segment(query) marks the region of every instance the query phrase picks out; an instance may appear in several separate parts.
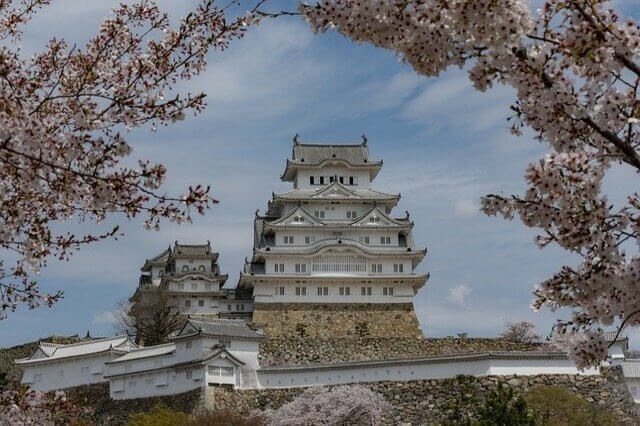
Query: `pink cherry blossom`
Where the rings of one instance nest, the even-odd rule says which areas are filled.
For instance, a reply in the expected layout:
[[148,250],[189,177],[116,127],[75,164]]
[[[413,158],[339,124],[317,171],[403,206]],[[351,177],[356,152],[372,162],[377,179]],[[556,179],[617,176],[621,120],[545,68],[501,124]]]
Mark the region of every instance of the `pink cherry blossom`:
[[640,28],[634,20],[621,18],[606,0],[547,0],[542,9],[533,13],[526,0],[325,0],[316,5],[301,5],[299,9],[316,33],[333,29],[358,42],[365,42],[394,51],[420,75],[436,76],[451,66],[466,67],[475,88],[483,92],[496,84],[510,85],[518,93],[510,120],[512,133],[519,135],[524,125],[534,130],[538,140],[549,147],[549,154],[528,167],[525,179],[528,187],[525,194],[508,196],[492,194],[483,198],[483,211],[489,215],[500,215],[510,220],[517,216],[525,225],[540,230],[536,242],[541,248],[553,243],[583,258],[578,266],[565,266],[556,274],[536,287],[532,307],[569,308],[573,313],[568,321],[559,321],[555,330],[565,335],[571,355],[581,367],[593,366],[607,357],[601,328],[614,325],[631,327],[640,325],[640,268],[637,250],[629,251],[626,242],[640,243],[640,194],[630,194],[625,205],[614,206],[603,192],[602,181],[612,166],[629,167],[640,173],[639,105],[638,90],[640,83]]
[[[0,0],[0,182],[0,245],[16,262],[0,261],[0,319],[23,303],[30,308],[56,303],[62,294],[41,292],[33,279],[49,259],[65,260],[82,246],[121,235],[117,228],[105,229],[99,225],[110,216],[131,218],[143,215],[145,228],[157,230],[162,219],[177,223],[190,222],[194,213],[201,214],[215,202],[207,185],[191,185],[182,195],[170,196],[159,190],[166,176],[165,166],[140,159],[136,167],[126,167],[121,162],[133,152],[126,137],[127,130],[144,126],[152,129],[185,119],[186,113],[198,114],[205,106],[204,93],[181,93],[177,88],[178,83],[195,77],[205,69],[209,52],[225,50],[230,42],[243,36],[248,26],[257,22],[251,13],[228,21],[223,10],[209,0],[196,1],[193,10],[176,24],[171,26],[169,16],[151,0],[139,0],[119,5],[84,46],[68,45],[64,40],[53,38],[34,56],[26,57],[18,47],[21,36],[36,13],[46,13],[49,0]],[[83,235],[56,232],[56,225],[72,221],[96,223],[96,232]]]

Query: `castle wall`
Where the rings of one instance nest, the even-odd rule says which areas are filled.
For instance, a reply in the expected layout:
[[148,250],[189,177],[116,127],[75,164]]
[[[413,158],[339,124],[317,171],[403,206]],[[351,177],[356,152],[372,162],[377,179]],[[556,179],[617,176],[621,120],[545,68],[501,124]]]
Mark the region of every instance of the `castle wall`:
[[385,304],[314,304],[292,303],[286,304],[276,303],[255,303],[253,317],[253,324],[263,325],[268,337],[292,337],[296,336],[329,338],[338,337],[391,337],[422,338],[422,332],[411,303]]
[[[491,376],[481,377],[459,376],[447,379],[419,380],[404,382],[385,381],[374,383],[366,383],[362,385],[383,395],[392,406],[392,410],[386,418],[383,424],[459,424],[469,420],[477,419],[478,412],[490,394],[500,383],[522,395],[534,388],[543,385],[561,386],[585,399],[596,406],[603,407],[615,415],[621,424],[635,424],[635,419],[640,418],[640,407],[634,404],[627,388],[620,367],[602,369],[602,375],[594,376],[566,375],[506,376]],[[219,387],[211,387],[204,390],[206,404],[207,408],[221,411],[230,410],[245,414],[268,408],[276,409],[289,402],[302,393],[304,388],[233,391]]]

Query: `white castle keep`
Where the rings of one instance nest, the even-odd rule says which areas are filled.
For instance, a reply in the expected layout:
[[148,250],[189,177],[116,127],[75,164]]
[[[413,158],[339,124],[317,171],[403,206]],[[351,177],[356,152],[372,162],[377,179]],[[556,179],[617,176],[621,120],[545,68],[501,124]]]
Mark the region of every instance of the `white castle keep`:
[[[52,390],[108,381],[113,399],[126,399],[173,394],[224,385],[239,389],[268,389],[385,381],[404,381],[449,378],[459,375],[533,375],[548,374],[599,375],[599,368],[579,372],[563,352],[543,351],[508,351],[464,352],[396,358],[296,365],[262,364],[261,344],[268,341],[286,344],[292,339],[309,339],[324,342],[368,340],[416,342],[423,338],[413,307],[413,298],[430,276],[415,272],[428,251],[414,242],[411,216],[395,217],[392,212],[401,194],[388,194],[375,190],[372,185],[383,163],[370,157],[366,137],[360,144],[301,144],[297,135],[280,180],[292,183],[291,191],[273,195],[264,214],[255,213],[253,250],[235,287],[225,286],[228,276],[219,272],[218,255],[209,243],[198,245],[175,244],[144,263],[137,290],[130,300],[139,304],[149,288],[164,292],[188,317],[184,326],[165,344],[141,348],[125,335],[67,345],[42,344],[30,357],[16,361],[24,370],[22,382],[38,390]],[[608,365],[623,365],[630,391],[640,401],[640,363],[624,360],[629,340],[625,338],[612,343]]]

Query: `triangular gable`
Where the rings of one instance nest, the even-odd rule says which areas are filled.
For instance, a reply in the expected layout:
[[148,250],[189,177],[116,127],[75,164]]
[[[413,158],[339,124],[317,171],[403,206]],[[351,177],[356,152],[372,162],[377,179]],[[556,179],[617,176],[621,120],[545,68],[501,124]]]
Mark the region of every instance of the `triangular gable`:
[[138,348],[138,346],[132,341],[128,338],[123,341],[123,342],[119,344],[114,347],[120,350],[124,350],[126,351]]
[[339,181],[335,180],[330,185],[311,196],[311,198],[319,198],[326,199],[337,198],[341,199],[350,198],[361,199],[362,197],[338,182]]
[[351,225],[358,226],[405,226],[407,225],[393,219],[376,206],[369,211],[360,218],[355,220]]
[[245,363],[231,354],[226,349],[222,348],[204,357],[203,362],[214,365],[221,365],[221,363],[225,363],[229,366],[243,366]]
[[181,336],[199,334],[199,329],[194,326],[190,321],[187,321],[183,327],[178,333],[177,336]]
[[271,225],[305,226],[312,225],[320,226],[324,226],[324,223],[319,220],[309,213],[303,208],[299,206],[291,212],[285,216],[273,222],[267,222]]
[[27,359],[44,359],[49,357],[50,355],[43,350],[42,347],[40,347]]

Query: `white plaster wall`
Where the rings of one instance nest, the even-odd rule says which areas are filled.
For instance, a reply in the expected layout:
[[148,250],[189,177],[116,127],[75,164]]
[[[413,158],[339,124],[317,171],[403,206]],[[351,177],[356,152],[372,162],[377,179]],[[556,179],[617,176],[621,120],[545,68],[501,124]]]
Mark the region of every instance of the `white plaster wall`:
[[263,388],[286,388],[385,381],[404,381],[451,378],[460,375],[482,376],[491,375],[522,375],[559,374],[591,375],[599,373],[595,370],[588,370],[582,373],[574,367],[569,360],[531,360],[476,360],[460,362],[401,364],[378,366],[322,369],[321,371],[307,371],[271,372],[258,370],[258,387]]
[[[369,171],[365,170],[349,169],[345,167],[328,166],[323,168],[311,169],[302,169],[297,172],[297,188],[302,189],[320,189],[329,185],[329,178],[336,175],[344,177],[344,184],[347,188],[356,189],[368,189],[370,185]],[[357,177],[357,185],[348,185],[349,180],[349,176]],[[310,184],[309,176],[315,176],[314,185]],[[319,185],[321,175],[325,177],[324,185]]]
[[186,265],[189,271],[198,271],[200,268],[200,266],[204,266],[204,272],[211,272],[211,260],[203,259],[177,259],[175,266],[176,273],[180,273],[183,272],[183,267]]
[[[205,373],[203,368],[190,370],[182,369],[171,369],[167,369],[143,373],[132,373],[125,376],[110,379],[110,396],[114,399],[128,399],[177,394],[199,388],[204,386],[205,378]],[[192,378],[187,378],[187,371],[191,371]],[[153,380],[153,384],[148,383],[147,380]],[[164,383],[166,378],[166,385]]]
[[[313,271],[313,259],[309,257],[295,256],[288,258],[270,258],[265,261],[266,275],[274,275],[283,274],[280,272],[275,273],[275,264],[284,264],[284,274],[306,276],[337,276],[342,277],[346,276],[355,277],[365,277],[383,275],[395,275],[399,277],[408,275],[412,273],[411,262],[412,261],[400,258],[366,258],[366,271],[360,272],[345,272],[335,273],[319,272]],[[306,264],[306,273],[296,273],[295,264]],[[382,273],[373,273],[372,264],[378,265],[382,265]],[[394,264],[402,264],[403,272],[394,272]],[[357,255],[357,253],[350,253],[344,255]]]
[[[379,284],[373,283],[359,284],[353,284],[323,283],[321,287],[328,287],[328,296],[318,296],[317,288],[319,285],[315,283],[306,283],[302,278],[299,283],[267,284],[256,284],[254,291],[254,301],[257,303],[411,303],[414,295],[413,289],[411,285],[407,283],[394,283],[391,279],[389,284]],[[361,287],[372,287],[372,295],[361,296]],[[339,294],[339,287],[347,287],[351,288],[349,296]],[[383,295],[383,287],[392,287],[394,288],[394,295]],[[296,287],[306,287],[306,295],[296,295],[295,290]],[[277,288],[281,286],[285,286],[285,295],[280,295]]]
[[625,378],[628,387],[630,392],[636,403],[640,403],[640,378]]
[[259,365],[258,357],[259,347],[259,343],[255,341],[233,340],[227,349],[232,355],[245,363],[244,368],[257,369]]
[[[42,362],[35,365],[23,365],[24,369],[22,383],[27,384],[33,389],[41,391],[46,391],[62,389],[86,384],[90,384],[104,382],[103,373],[105,370],[105,362],[116,357],[116,355],[105,354],[82,357],[71,358],[64,360]],[[33,381],[36,374],[42,377],[37,381]]]

